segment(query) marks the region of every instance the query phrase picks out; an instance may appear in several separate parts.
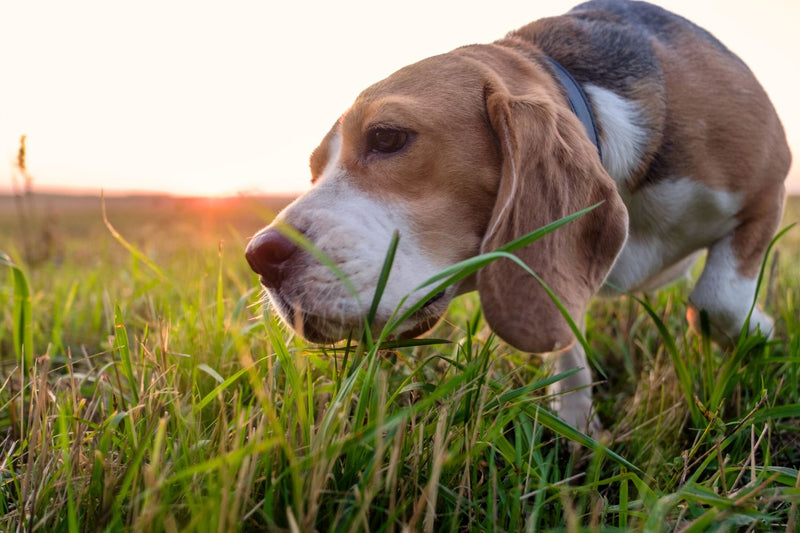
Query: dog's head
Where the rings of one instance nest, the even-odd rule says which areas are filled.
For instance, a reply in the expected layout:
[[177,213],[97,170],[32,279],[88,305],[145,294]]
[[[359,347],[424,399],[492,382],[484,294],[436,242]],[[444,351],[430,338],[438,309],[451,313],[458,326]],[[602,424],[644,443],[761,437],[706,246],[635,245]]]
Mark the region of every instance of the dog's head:
[[[560,218],[601,201],[603,205],[516,254],[548,284],[569,312],[578,316],[604,280],[626,237],[626,212],[590,141],[546,69],[497,44],[467,47],[411,65],[364,91],[333,127],[310,157],[314,187],[284,210],[272,224],[254,236],[245,253],[252,268],[259,274],[273,305],[287,323],[309,340],[330,343],[362,328],[393,232],[400,232],[395,261],[373,323],[375,330],[384,326],[407,294],[401,313],[431,290],[417,287],[444,267],[494,248]],[[435,324],[456,294],[478,288],[487,321],[502,338],[524,351],[543,352],[571,343],[573,336],[566,322],[539,283],[512,261],[503,258],[426,302],[395,334],[409,336],[421,334]],[[287,227],[310,243],[331,262],[296,245],[296,238],[286,238]]]

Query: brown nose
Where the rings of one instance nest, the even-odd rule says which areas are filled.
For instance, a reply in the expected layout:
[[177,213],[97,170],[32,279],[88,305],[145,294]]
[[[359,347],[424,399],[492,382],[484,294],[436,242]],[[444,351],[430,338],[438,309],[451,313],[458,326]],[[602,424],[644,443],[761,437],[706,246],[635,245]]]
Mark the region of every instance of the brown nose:
[[259,233],[251,239],[246,249],[245,255],[251,269],[261,276],[261,281],[267,288],[278,288],[284,276],[285,263],[295,252],[298,248],[293,242],[276,229],[268,229]]

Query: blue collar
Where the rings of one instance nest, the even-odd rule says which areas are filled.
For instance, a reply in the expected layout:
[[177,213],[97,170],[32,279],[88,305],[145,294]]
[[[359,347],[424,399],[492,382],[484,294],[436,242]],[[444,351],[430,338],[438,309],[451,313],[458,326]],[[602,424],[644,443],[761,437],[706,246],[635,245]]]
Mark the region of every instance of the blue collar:
[[602,153],[595,118],[585,93],[579,84],[565,68],[551,57],[546,56],[546,58],[553,68],[560,82],[566,91],[568,98],[570,107],[573,112],[579,119],[583,125],[589,138],[596,147],[602,163]]

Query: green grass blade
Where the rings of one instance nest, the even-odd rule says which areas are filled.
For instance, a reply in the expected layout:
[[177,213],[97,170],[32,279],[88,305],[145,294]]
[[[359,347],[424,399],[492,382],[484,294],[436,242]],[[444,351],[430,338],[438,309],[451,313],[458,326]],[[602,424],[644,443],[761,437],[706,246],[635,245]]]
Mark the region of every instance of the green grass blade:
[[67,411],[68,405],[64,403],[59,410],[58,418],[59,436],[58,444],[60,449],[63,464],[62,467],[66,474],[65,476],[67,496],[67,530],[71,533],[79,533],[76,502],[75,498],[74,479],[72,473],[72,469],[71,450],[72,444],[69,433],[69,422],[71,418]]
[[215,305],[215,322],[217,335],[220,335],[225,331],[225,321],[226,309],[224,300],[223,267],[223,246],[220,240],[218,251],[219,264],[217,274],[216,294]]
[[122,369],[129,386],[133,399],[133,405],[139,405],[139,393],[137,380],[135,379],[131,357],[128,334],[119,305],[117,303],[114,310],[114,349],[118,354],[123,365]]
[[377,312],[379,304],[386,286],[394,260],[399,240],[399,233],[395,230],[392,235],[386,255],[376,284],[376,288],[374,294],[366,320],[365,333],[369,334]]
[[[220,383],[211,391],[203,397],[200,401],[193,405],[193,409],[196,413],[200,411],[216,398],[217,398],[219,394],[229,388],[252,368],[248,366],[242,368],[238,371]],[[217,372],[212,373],[220,378],[221,378]]]
[[162,280],[167,281],[169,280],[162,270],[142,252],[128,241],[116,230],[107,217],[105,197],[101,195],[101,207],[103,220],[107,229],[118,243],[122,245],[132,256],[145,265]]
[[331,271],[344,285],[353,296],[358,300],[358,292],[346,274],[341,269],[336,262],[332,260],[304,235],[293,227],[285,223],[280,223],[275,227],[281,233]]
[[692,419],[695,424],[702,424],[704,420],[695,402],[694,380],[684,358],[680,352],[674,338],[669,332],[665,324],[649,304],[643,299],[633,296],[634,299],[643,307],[645,311],[650,317],[658,330],[666,350],[670,357],[677,376],[687,405],[691,412]]
[[35,356],[33,341],[33,317],[31,293],[27,278],[21,268],[14,264],[8,256],[0,251],[0,264],[4,264],[11,269],[13,279],[12,334],[12,340],[17,361],[28,371],[32,367]]
[[[767,262],[776,243],[789,231],[797,225],[797,223],[793,223],[784,228],[773,237],[768,246],[764,254],[760,267],[753,299],[747,318],[740,334],[739,343],[741,343],[748,334],[750,320],[753,312],[757,306],[758,296],[765,275]],[[766,334],[768,332],[762,332]]]

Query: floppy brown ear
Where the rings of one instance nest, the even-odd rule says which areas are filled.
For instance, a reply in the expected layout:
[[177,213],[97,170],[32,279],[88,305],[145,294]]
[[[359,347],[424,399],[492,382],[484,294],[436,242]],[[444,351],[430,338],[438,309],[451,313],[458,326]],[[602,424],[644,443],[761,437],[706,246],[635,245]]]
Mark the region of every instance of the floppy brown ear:
[[[482,245],[482,252],[487,252],[556,220],[602,201],[602,205],[516,253],[555,293],[575,321],[579,323],[591,298],[600,288],[624,243],[627,235],[627,213],[613,181],[601,165],[596,148],[585,135],[582,125],[567,106],[553,100],[546,91],[521,97],[511,96],[503,89],[487,89],[486,103],[490,120],[502,153],[502,172],[495,205]],[[494,331],[507,342],[521,350],[538,353],[556,350],[571,345],[575,337],[567,322],[550,297],[536,280],[511,260],[499,259],[478,272],[478,288],[486,319]]]

